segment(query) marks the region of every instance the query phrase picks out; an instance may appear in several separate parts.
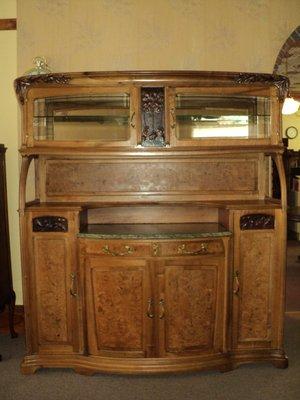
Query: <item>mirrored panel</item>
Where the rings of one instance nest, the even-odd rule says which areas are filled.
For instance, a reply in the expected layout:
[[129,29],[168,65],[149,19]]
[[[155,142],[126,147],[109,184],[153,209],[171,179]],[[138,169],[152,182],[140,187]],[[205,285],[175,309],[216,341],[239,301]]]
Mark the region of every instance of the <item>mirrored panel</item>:
[[189,140],[205,138],[252,139],[259,139],[268,138],[270,134],[269,130],[270,118],[270,99],[265,97],[248,96],[210,95],[186,94],[177,94],[175,103],[176,133],[177,138],[183,140]]
[[125,141],[129,139],[130,131],[130,98],[129,94],[124,93],[122,94],[102,94],[83,96],[74,96],[43,98],[34,100],[34,140],[40,140],[69,141]]

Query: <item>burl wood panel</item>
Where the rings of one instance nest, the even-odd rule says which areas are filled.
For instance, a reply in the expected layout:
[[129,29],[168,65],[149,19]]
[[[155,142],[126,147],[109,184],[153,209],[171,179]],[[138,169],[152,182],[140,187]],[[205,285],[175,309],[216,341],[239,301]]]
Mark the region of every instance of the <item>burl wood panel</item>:
[[192,162],[187,160],[181,162],[168,160],[152,162],[139,162],[127,161],[126,164],[117,162],[104,163],[94,161],[64,160],[46,160],[46,193],[47,197],[56,196],[82,196],[86,195],[93,196],[98,194],[145,193],[184,192],[184,193],[221,192],[230,193],[257,192],[257,160],[246,160],[237,159],[223,160],[201,160]]
[[272,234],[268,233],[248,232],[241,232],[240,247],[240,279],[241,285],[239,297],[240,297],[239,312],[239,325],[238,342],[253,341],[266,341],[270,340],[270,320],[271,306],[270,301],[272,272],[271,271],[272,257],[273,252]]
[[171,352],[183,352],[189,350],[209,351],[213,349],[214,341],[214,329],[216,314],[217,274],[217,267],[214,265],[209,266],[189,267],[166,267],[165,293],[166,297],[166,335],[165,339],[166,343],[166,351]]
[[69,336],[67,314],[67,299],[66,276],[67,269],[66,266],[66,244],[65,239],[61,238],[57,239],[35,237],[34,242],[35,268],[36,286],[38,329],[39,343],[70,343]]
[[92,269],[91,273],[93,297],[94,301],[94,312],[96,324],[96,338],[98,350],[105,350],[105,349],[122,351],[137,350],[143,350],[143,286],[144,278],[142,269],[114,268],[97,267]]

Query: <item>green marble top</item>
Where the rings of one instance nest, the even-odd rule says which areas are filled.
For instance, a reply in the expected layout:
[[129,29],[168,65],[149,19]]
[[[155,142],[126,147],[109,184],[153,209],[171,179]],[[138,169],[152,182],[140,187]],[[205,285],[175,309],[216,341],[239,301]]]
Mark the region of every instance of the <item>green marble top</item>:
[[78,237],[100,239],[181,239],[207,237],[213,237],[230,236],[232,233],[226,230],[222,225],[215,223],[190,223],[186,224],[91,224],[84,227],[78,235]]

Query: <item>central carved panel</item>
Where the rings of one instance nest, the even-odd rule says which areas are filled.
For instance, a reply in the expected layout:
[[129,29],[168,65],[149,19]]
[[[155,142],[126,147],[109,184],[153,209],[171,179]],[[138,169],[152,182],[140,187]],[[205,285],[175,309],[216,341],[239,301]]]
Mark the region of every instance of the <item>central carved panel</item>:
[[165,146],[165,117],[164,108],[165,104],[164,93],[164,88],[158,88],[142,88],[141,93],[141,100],[142,122],[142,146]]

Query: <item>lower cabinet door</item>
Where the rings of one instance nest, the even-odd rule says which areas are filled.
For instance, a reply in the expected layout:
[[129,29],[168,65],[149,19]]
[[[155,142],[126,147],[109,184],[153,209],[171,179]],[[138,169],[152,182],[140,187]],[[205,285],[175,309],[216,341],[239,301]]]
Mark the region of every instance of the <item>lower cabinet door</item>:
[[280,333],[279,325],[282,318],[283,306],[283,281],[282,252],[281,247],[285,239],[279,236],[280,222],[280,214],[277,219],[271,213],[255,212],[235,212],[235,220],[234,233],[235,237],[234,246],[235,250],[234,263],[233,298],[233,348],[243,350],[259,348],[280,348],[281,344],[279,339]]
[[215,353],[223,353],[226,348],[225,326],[226,308],[225,283],[226,278],[224,264],[222,259],[207,257],[190,257],[165,260],[163,268],[160,268],[159,281],[158,307],[159,333],[159,352],[161,357],[173,356],[204,355]]
[[32,307],[34,311],[32,316],[35,320],[36,332],[34,333],[35,347],[39,353],[75,353],[80,352],[79,337],[78,312],[76,262],[76,250],[75,241],[69,238],[67,234],[53,233],[38,233],[33,235],[32,239],[31,254],[31,262],[33,267],[32,276],[34,283],[34,289],[30,293],[32,301]]
[[128,259],[115,257],[87,256],[85,264],[86,300],[87,322],[88,352],[93,355],[124,357],[143,357],[150,356],[152,351],[152,337],[153,302],[150,289],[150,270],[146,261],[139,259]]

